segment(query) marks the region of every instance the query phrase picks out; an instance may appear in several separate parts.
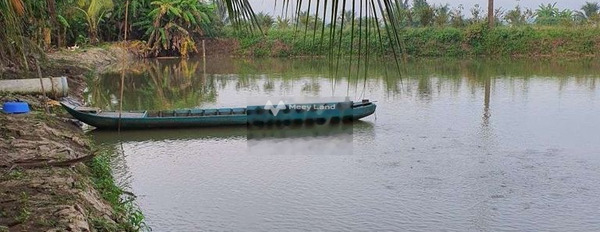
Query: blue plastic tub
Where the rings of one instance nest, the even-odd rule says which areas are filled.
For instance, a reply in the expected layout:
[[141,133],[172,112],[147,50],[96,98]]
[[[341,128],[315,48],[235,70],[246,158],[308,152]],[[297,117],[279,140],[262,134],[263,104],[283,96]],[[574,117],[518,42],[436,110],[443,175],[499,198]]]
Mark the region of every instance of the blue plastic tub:
[[30,109],[28,103],[24,102],[5,102],[3,105],[3,111],[8,114],[21,114],[30,112]]

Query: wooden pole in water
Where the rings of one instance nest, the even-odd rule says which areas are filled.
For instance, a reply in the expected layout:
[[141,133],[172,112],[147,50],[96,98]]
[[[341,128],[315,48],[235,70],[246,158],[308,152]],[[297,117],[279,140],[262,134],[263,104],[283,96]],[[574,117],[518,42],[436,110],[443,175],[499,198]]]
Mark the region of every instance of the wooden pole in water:
[[205,41],[203,38],[202,43],[203,57],[204,59],[206,56]]
[[203,79],[206,78],[206,54],[205,45],[205,41],[203,38],[202,42],[203,56]]
[[119,111],[118,128],[118,132],[120,133],[121,124],[122,112],[123,97],[124,89],[124,77],[125,77],[124,73],[124,69],[122,69],[121,76],[120,94],[119,107]]
[[489,77],[484,80],[484,107],[483,124],[485,127],[489,126],[489,121],[491,116],[490,109],[490,104],[491,84],[491,77]]

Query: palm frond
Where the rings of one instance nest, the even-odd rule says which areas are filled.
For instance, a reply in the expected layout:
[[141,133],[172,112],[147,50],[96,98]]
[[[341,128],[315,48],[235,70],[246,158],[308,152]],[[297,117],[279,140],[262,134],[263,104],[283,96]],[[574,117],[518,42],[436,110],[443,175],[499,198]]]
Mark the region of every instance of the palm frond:
[[[355,56],[358,61],[358,67],[357,74],[367,70],[369,65],[368,57],[372,54],[374,49],[390,50],[399,73],[402,63],[406,61],[406,49],[403,36],[403,19],[407,2],[397,0],[355,0],[351,1],[343,0],[300,0],[294,1],[282,0],[282,4],[274,3],[282,8],[283,17],[287,17],[288,12],[293,12],[295,37],[301,37],[305,40],[311,37],[315,46],[327,48],[331,66],[334,76],[338,74],[338,65],[343,56],[350,56],[351,62]],[[248,7],[239,0],[224,0],[232,13],[238,9]],[[231,15],[233,21],[245,20],[240,18],[240,14]],[[315,20],[311,21],[312,14],[315,8],[314,14]],[[351,51],[346,55],[341,51]],[[373,47],[376,43],[379,46]]]

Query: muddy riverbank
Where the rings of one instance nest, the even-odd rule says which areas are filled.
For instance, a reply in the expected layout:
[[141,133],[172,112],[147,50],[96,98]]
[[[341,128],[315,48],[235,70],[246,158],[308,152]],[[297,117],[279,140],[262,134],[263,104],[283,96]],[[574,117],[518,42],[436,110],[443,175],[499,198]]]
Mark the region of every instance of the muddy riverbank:
[[[133,207],[131,202],[125,203],[121,196],[124,192],[114,184],[108,163],[111,155],[103,149],[95,146],[91,141],[56,102],[46,100],[40,95],[18,95],[7,93],[0,93],[1,102],[18,99],[28,102],[32,110],[30,114],[14,115],[0,114],[0,182],[0,231],[128,231],[137,230],[142,223],[143,215]],[[82,102],[82,92],[86,88],[85,76],[104,70],[129,55],[120,49],[93,48],[88,50],[59,52],[48,55],[49,62],[43,69],[43,76],[67,76],[70,88],[69,95],[70,100]]]

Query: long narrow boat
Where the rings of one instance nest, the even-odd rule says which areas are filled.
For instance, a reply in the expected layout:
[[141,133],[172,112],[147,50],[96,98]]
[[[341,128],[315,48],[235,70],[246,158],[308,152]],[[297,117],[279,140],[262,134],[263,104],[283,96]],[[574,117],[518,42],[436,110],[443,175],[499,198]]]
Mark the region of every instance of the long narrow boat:
[[349,122],[363,118],[374,113],[376,108],[375,104],[367,100],[361,102],[351,102],[353,101],[306,104],[289,104],[274,106],[249,106],[245,108],[194,109],[189,109],[154,111],[103,111],[96,108],[72,106],[66,103],[61,103],[66,110],[75,118],[82,122],[100,129],[138,129],[161,128],[202,127],[231,126],[240,125],[259,126],[280,126],[320,124]]

